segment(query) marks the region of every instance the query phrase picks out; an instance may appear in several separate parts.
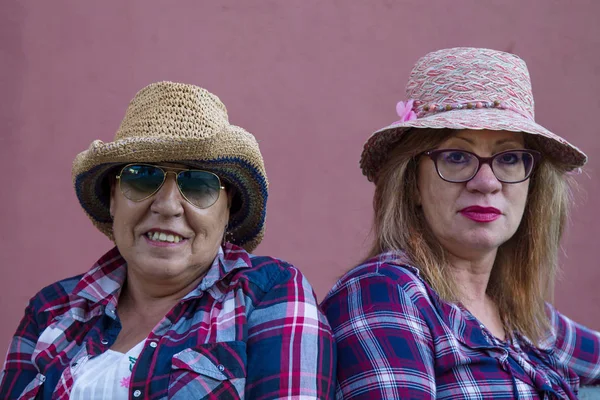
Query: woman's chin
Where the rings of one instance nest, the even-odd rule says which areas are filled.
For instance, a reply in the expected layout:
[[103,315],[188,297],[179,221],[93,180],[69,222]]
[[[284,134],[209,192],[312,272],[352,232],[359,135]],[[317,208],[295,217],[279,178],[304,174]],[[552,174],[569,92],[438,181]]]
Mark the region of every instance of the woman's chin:
[[182,273],[191,268],[186,261],[178,257],[159,257],[152,255],[147,255],[138,258],[133,262],[128,262],[128,268],[141,272],[146,278],[153,277],[160,279],[167,279],[181,275]]
[[[499,247],[509,239],[489,232],[471,232],[470,234],[464,235],[457,235],[450,238],[450,239],[444,247],[452,253],[458,256],[463,253],[466,258],[478,257],[490,254],[495,254]],[[452,251],[452,249],[456,249],[461,251]]]

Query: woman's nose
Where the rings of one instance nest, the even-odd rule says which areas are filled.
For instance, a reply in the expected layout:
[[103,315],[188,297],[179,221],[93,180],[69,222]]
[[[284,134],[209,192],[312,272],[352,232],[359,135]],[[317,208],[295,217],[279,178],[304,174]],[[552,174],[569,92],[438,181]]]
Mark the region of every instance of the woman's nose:
[[498,180],[489,164],[483,164],[475,176],[471,180],[467,182],[467,189],[474,191],[478,191],[484,193],[492,193],[501,189],[503,184]]
[[183,211],[182,201],[185,201],[179,190],[176,179],[176,175],[173,171],[168,171],[165,178],[165,181],[159,191],[155,194],[151,208],[152,211],[167,216],[179,216]]

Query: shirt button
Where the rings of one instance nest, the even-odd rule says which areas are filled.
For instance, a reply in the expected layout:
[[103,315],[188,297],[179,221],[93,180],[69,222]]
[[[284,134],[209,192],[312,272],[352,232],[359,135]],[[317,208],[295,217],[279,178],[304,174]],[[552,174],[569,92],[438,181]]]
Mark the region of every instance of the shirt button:
[[101,344],[106,345],[108,344],[108,340],[104,339],[102,339],[101,342]]
[[153,341],[149,343],[150,347],[155,348],[157,347],[157,343]]
[[221,364],[220,364],[216,367],[220,370],[219,371],[223,372],[225,369],[225,367]]
[[141,391],[139,390],[135,390],[133,394],[134,397],[140,397],[141,395]]

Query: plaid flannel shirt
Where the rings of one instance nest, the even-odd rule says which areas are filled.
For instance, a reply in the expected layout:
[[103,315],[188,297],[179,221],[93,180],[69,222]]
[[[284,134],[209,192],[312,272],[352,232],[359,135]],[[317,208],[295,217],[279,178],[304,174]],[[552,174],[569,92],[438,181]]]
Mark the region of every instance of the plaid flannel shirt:
[[[274,258],[254,256],[233,245],[227,244],[221,250],[201,283],[171,310],[151,332],[133,369],[129,395],[130,399],[254,399],[331,399],[334,392],[334,344],[328,323],[318,308],[312,288],[296,268]],[[39,292],[31,301],[11,343],[0,380],[0,399],[68,399],[77,367],[110,348],[121,328],[117,312],[119,294],[126,275],[126,263],[115,247],[102,257],[88,273],[52,284]]]
[[541,345],[535,346],[526,338],[514,332],[504,343],[495,338],[476,318],[460,305],[444,302],[420,276],[418,269],[411,267],[405,255],[399,252],[388,252],[369,260],[347,273],[332,289],[322,304],[333,330],[337,345],[337,399],[575,399],[580,383],[597,385],[600,381],[600,334],[575,323],[548,306],[552,329]]

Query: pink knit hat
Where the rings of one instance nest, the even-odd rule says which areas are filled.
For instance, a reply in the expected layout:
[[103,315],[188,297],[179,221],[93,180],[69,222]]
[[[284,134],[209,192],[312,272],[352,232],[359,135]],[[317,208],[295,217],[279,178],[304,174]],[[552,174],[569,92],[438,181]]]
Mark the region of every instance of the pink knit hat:
[[400,120],[374,133],[365,143],[360,162],[363,173],[371,182],[375,179],[389,152],[400,139],[402,134],[413,128],[437,128],[510,131],[527,133],[536,136],[544,156],[566,165],[571,169],[583,166],[588,157],[579,149],[535,122],[534,117],[534,102],[529,74],[525,62],[515,55],[494,50],[474,48],[452,48],[429,53],[417,62],[410,75],[406,90],[407,103],[399,102],[397,108]]

